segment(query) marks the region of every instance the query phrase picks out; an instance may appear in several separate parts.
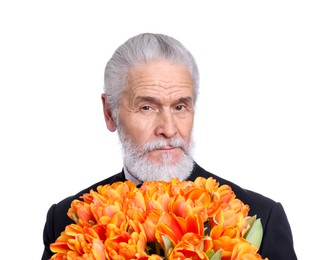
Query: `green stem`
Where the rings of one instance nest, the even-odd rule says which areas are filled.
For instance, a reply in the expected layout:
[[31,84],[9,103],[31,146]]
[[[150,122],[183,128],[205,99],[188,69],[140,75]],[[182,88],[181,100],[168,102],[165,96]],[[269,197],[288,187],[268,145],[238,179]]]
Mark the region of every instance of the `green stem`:
[[156,250],[156,254],[160,256],[160,244],[156,242],[156,246],[155,244]]

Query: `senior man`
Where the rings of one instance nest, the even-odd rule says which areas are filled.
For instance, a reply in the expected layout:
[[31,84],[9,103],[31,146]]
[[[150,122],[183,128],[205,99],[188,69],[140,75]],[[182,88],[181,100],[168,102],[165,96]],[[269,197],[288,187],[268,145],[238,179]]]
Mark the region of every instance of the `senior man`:
[[264,258],[279,260],[296,260],[291,229],[284,210],[281,204],[254,192],[242,188],[205,170],[196,163],[191,155],[192,137],[195,109],[199,86],[199,71],[193,56],[180,42],[171,37],[160,34],[144,33],[130,38],[116,50],[106,66],[104,90],[102,97],[104,115],[107,128],[112,132],[117,131],[123,148],[123,167],[122,171],[79,192],[51,206],[48,212],[43,235],[45,248],[42,259],[49,259],[53,254],[50,250],[50,246],[67,226],[74,222],[66,215],[72,201],[100,185],[110,184],[119,181],[130,180],[138,184],[148,180],[163,180],[168,181],[174,177],[184,180],[194,180],[199,176],[207,178],[212,177],[222,184],[229,184],[239,199],[250,206],[249,215],[257,215],[261,220],[263,227],[263,237],[259,252]]

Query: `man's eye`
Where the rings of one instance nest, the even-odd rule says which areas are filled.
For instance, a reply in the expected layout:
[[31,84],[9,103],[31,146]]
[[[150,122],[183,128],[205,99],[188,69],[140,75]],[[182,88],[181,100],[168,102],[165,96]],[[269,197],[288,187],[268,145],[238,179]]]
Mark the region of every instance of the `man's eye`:
[[174,108],[178,111],[180,111],[184,110],[185,106],[183,105],[178,105]]
[[141,110],[148,111],[152,109],[152,107],[150,106],[143,106],[142,105]]

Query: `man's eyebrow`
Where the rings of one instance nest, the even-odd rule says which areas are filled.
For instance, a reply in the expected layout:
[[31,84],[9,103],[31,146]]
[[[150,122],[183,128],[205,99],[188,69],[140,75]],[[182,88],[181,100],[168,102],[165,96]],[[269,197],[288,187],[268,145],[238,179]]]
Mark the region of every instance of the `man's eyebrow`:
[[[148,102],[152,103],[159,104],[161,103],[160,99],[156,98],[158,97],[148,96],[139,96],[136,98],[137,102]],[[193,102],[193,98],[189,96],[185,97],[182,97],[174,101],[174,103],[179,103],[192,104]]]
[[139,102],[147,102],[156,103],[160,103],[160,100],[158,98],[150,96],[139,96],[135,99]]
[[193,103],[193,101],[192,97],[188,96],[186,97],[182,97],[178,99],[178,103],[182,103],[191,104]]

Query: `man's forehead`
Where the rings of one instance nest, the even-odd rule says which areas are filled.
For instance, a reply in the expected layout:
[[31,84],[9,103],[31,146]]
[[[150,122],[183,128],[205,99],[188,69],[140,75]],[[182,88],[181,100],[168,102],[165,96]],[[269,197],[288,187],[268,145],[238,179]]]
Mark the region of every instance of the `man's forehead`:
[[145,63],[135,65],[131,67],[128,72],[128,79],[133,80],[137,80],[145,78],[157,78],[161,79],[165,83],[169,83],[176,80],[192,81],[192,76],[189,70],[185,65],[181,64],[172,63],[166,60],[161,60],[157,61],[152,61]]
[[145,101],[153,99],[154,100],[160,99],[165,100],[177,100],[182,99],[189,100],[186,98],[193,99],[193,83],[192,78],[188,70],[182,65],[167,63],[163,61],[158,62],[154,62],[140,65],[131,69],[127,77],[126,95],[128,95],[134,99],[138,98]]
[[194,95],[193,94],[193,89],[191,85],[174,85],[171,87],[164,87],[156,84],[154,85],[148,85],[130,86],[125,92],[125,94],[136,100],[148,101],[165,100],[184,100],[188,101],[193,100]]

